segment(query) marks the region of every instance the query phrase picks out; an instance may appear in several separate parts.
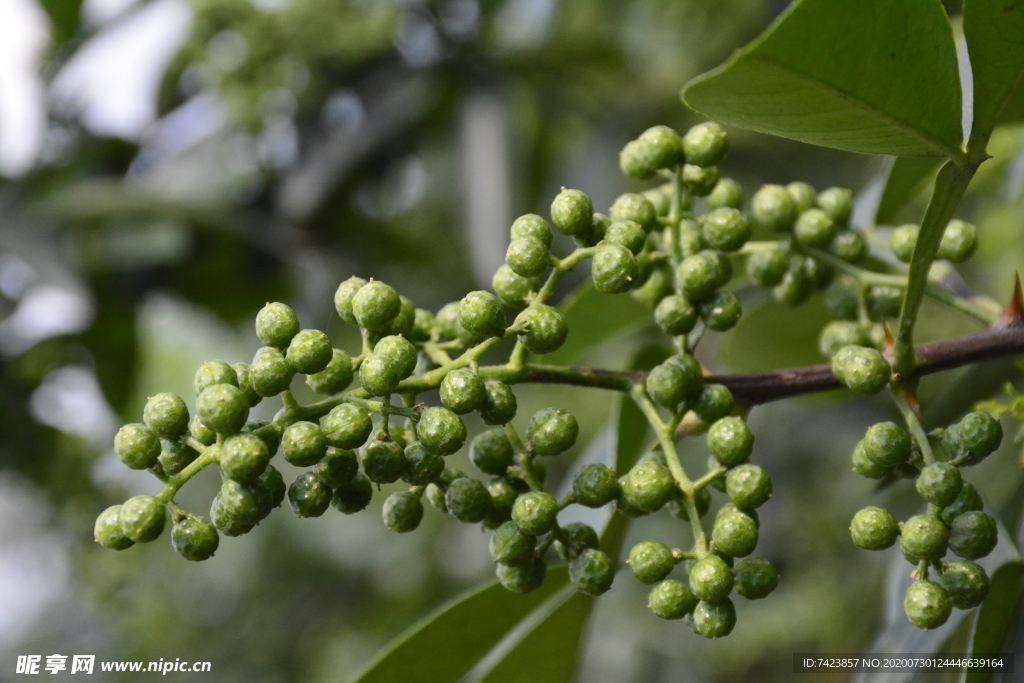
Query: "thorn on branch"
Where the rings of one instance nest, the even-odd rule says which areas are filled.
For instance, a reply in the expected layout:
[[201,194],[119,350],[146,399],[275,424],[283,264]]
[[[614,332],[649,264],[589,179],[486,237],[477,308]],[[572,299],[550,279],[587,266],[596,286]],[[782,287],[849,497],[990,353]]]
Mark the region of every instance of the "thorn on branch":
[[1024,296],[1022,292],[1021,282],[1019,274],[1016,274],[1013,294],[1009,303],[1002,312],[1000,317],[1000,321],[1005,324],[1019,324],[1024,323]]

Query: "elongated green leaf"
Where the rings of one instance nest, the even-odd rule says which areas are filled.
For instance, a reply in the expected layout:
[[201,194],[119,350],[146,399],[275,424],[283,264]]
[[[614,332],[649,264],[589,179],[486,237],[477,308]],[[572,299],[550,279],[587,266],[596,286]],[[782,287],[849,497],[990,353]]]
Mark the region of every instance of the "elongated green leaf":
[[529,594],[521,595],[511,593],[495,582],[455,599],[429,615],[393,641],[364,671],[353,678],[353,683],[433,683],[458,680],[498,643],[527,615],[566,586],[568,579],[566,567],[550,569],[543,587]]
[[[971,654],[980,657],[998,653],[1006,640],[1008,632],[1015,624],[1021,611],[1024,592],[1024,564],[1018,561],[1009,563],[1001,567],[992,575],[990,592],[980,609],[972,638]],[[993,678],[994,670],[968,669],[964,679],[966,683],[985,683]]]
[[963,22],[973,76],[974,102],[973,123],[970,141],[970,148],[986,143],[991,132],[1000,121],[1002,112],[1024,79],[1024,0],[965,0],[963,4]]
[[798,0],[758,39],[735,53],[724,65],[691,81],[683,90],[683,101],[696,111],[728,124],[823,146],[864,153],[961,158],[961,97],[955,46],[950,24],[939,0],[838,2],[834,0]]
[[926,158],[896,157],[891,165],[875,217],[875,223],[879,225],[895,225],[902,210],[912,201],[923,193],[936,172],[941,162],[936,159]]
[[579,362],[586,353],[629,330],[638,329],[651,323],[650,314],[629,295],[607,295],[599,292],[588,282],[579,287],[563,300],[559,307],[564,316],[570,332],[566,342],[560,349],[543,357],[544,364],[569,365]]

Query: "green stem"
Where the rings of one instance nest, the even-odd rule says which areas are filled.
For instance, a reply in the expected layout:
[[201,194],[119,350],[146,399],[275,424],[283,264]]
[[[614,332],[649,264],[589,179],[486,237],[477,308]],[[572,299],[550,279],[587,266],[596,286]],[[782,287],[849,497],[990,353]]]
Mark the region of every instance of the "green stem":
[[207,451],[183,469],[176,475],[164,484],[163,490],[156,496],[157,500],[163,503],[171,503],[178,490],[193,477],[208,466],[217,463],[217,449],[207,449]]
[[892,396],[902,415],[910,433],[919,446],[926,465],[934,463],[935,458],[926,434],[914,410],[904,392],[904,388],[899,384],[894,382],[890,386]]

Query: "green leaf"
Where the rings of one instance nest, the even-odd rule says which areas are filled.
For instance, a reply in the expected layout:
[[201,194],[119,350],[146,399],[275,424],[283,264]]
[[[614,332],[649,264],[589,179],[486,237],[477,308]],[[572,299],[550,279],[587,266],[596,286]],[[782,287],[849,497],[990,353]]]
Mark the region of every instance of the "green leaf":
[[[971,641],[971,654],[980,657],[998,653],[1005,642],[1009,630],[1015,626],[1021,607],[1021,599],[1024,594],[1024,564],[1018,561],[1003,565],[991,576],[991,588],[988,596],[980,608]],[[995,670],[967,669],[964,683],[984,683],[992,679]]]
[[937,159],[925,158],[897,157],[892,162],[875,217],[875,224],[880,225],[896,225],[902,210],[917,197],[924,193],[941,162]]
[[[986,145],[989,136],[1001,119],[1004,108],[1013,97],[1024,77],[1024,0],[965,0],[963,4],[963,23],[973,75],[974,103],[972,131],[968,148]],[[1009,111],[1014,118],[1021,112]]]
[[555,365],[571,365],[580,361],[589,351],[614,338],[622,336],[625,332],[638,329],[650,324],[650,313],[629,295],[609,295],[598,292],[588,281],[564,298],[559,307],[564,316],[570,331],[566,342],[560,349],[543,357],[543,363]]
[[495,581],[456,598],[423,619],[393,641],[364,671],[353,678],[351,683],[420,683],[457,680],[467,672],[528,614],[566,586],[568,580],[567,567],[550,569],[543,587],[527,595],[512,594]]
[[696,111],[727,124],[823,146],[862,153],[963,158],[960,87],[955,44],[950,24],[939,0],[837,2],[833,0],[798,0],[760,37],[734,54],[724,65],[691,81],[682,92],[683,101]]

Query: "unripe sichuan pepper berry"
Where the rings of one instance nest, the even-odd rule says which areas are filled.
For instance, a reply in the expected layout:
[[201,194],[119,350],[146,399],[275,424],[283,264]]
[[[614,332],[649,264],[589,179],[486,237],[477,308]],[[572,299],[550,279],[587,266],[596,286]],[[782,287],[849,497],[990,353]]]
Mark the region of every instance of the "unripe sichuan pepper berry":
[[866,457],[879,466],[890,468],[906,462],[911,453],[912,443],[908,433],[893,422],[882,422],[871,426],[866,433],[863,441]]
[[189,415],[185,402],[177,395],[170,393],[160,393],[148,399],[143,414],[143,422],[158,436],[165,439],[174,440],[184,434],[188,427]]
[[695,608],[693,614],[694,629],[698,634],[710,639],[727,636],[734,629],[736,622],[735,606],[730,599],[726,598],[718,602],[711,602],[701,601]]
[[751,600],[760,599],[768,596],[778,586],[778,573],[768,560],[747,558],[737,563],[734,570],[735,574],[735,589],[743,597]]
[[847,346],[836,353],[831,362],[832,370],[836,377],[853,392],[862,395],[870,395],[878,393],[887,386],[891,375],[891,367],[879,351],[861,346]]
[[306,383],[312,390],[318,393],[327,395],[341,392],[351,384],[354,376],[351,357],[344,351],[337,349],[333,349],[331,359],[327,366],[321,371],[307,376]]
[[711,193],[706,199],[708,209],[729,208],[741,209],[744,202],[744,193],[742,188],[735,180],[728,178],[722,178]]
[[743,420],[737,417],[724,417],[715,422],[708,430],[707,441],[710,450],[715,459],[722,465],[726,467],[734,467],[746,461],[752,452],[754,436]]
[[518,340],[531,352],[537,354],[551,353],[561,347],[565,341],[568,334],[568,328],[562,315],[553,307],[543,304],[534,304],[525,309],[516,317],[514,326],[519,329]]
[[513,521],[507,521],[498,527],[491,539],[489,547],[493,562],[509,565],[522,564],[532,559],[536,545],[536,536],[523,533]]
[[515,565],[498,564],[496,572],[497,578],[504,588],[514,593],[525,594],[537,589],[543,584],[546,573],[546,565],[542,559],[534,558],[527,562]]
[[121,529],[119,515],[122,505],[115,505],[107,508],[97,517],[94,527],[94,540],[105,548],[116,550],[124,550],[134,545],[134,541],[127,537]]
[[838,351],[844,347],[852,345],[864,346],[871,343],[867,330],[859,323],[842,320],[828,322],[822,330],[819,337],[818,347],[821,354],[827,358],[834,356]]
[[382,512],[383,521],[389,530],[399,533],[405,533],[415,530],[419,525],[422,519],[424,511],[420,496],[411,492],[394,492],[385,501]]
[[479,523],[483,521],[491,509],[492,504],[490,495],[484,484],[477,480],[465,477],[454,480],[449,486],[445,494],[445,503],[449,514],[460,522],[469,523]]
[[466,414],[474,411],[484,402],[486,393],[484,382],[476,372],[468,368],[461,368],[450,372],[442,379],[439,389],[440,398],[443,405],[456,414]]
[[925,630],[937,628],[947,621],[952,611],[952,603],[946,591],[937,583],[926,580],[914,582],[907,590],[904,601],[904,610],[911,624]]
[[115,436],[114,443],[114,449],[120,460],[131,469],[147,469],[156,463],[161,453],[161,445],[160,440],[154,432],[144,424],[138,423],[131,423],[120,428]]
[[373,486],[367,477],[361,473],[357,473],[351,481],[339,487],[335,488],[331,500],[331,505],[344,514],[353,514],[366,508],[372,498],[373,492]]
[[246,483],[260,476],[266,468],[270,460],[270,455],[265,443],[259,438],[252,434],[237,434],[227,438],[220,449],[218,457],[220,467],[225,476],[242,483]]
[[606,244],[613,244],[623,246],[635,256],[643,250],[647,240],[647,235],[637,222],[625,220],[611,222],[604,235],[603,240]]
[[983,501],[974,486],[967,482],[964,482],[960,492],[954,502],[941,511],[941,519],[945,524],[950,525],[954,519],[965,512],[977,510],[980,511],[983,507]]
[[520,309],[527,305],[529,296],[540,289],[539,279],[535,276],[525,277],[518,274],[508,265],[501,265],[492,278],[492,288],[499,300],[504,306],[515,309]]
[[486,425],[504,425],[511,421],[517,413],[517,400],[511,388],[503,382],[496,380],[489,380],[484,383],[485,394],[483,403],[478,408],[480,416]]
[[334,302],[335,308],[339,316],[346,322],[353,324],[357,323],[352,306],[352,300],[355,295],[363,286],[367,284],[367,280],[356,276],[352,276],[340,284],[335,293],[334,298]]
[[726,598],[732,591],[734,584],[734,577],[732,568],[719,556],[711,554],[697,561],[690,570],[689,575],[690,588],[699,599],[706,601],[718,601]]
[[980,604],[987,597],[990,587],[990,580],[984,569],[972,561],[956,561],[943,565],[939,582],[946,591],[954,607],[963,610],[970,609]]
[[578,190],[570,189],[563,189],[554,199],[550,208],[552,225],[560,232],[567,235],[583,235],[590,229],[594,213],[592,201],[586,194]]
[[790,258],[790,264],[778,285],[772,291],[772,295],[775,300],[794,306],[801,304],[812,294],[813,284],[801,262]]
[[363,408],[357,405],[349,403],[344,403],[332,409],[324,419],[322,430],[330,446],[346,449],[354,449],[364,444],[369,437],[373,427],[372,420],[369,413]]
[[582,468],[577,474],[573,482],[573,493],[578,504],[593,508],[600,508],[615,500],[619,496],[620,488],[616,474],[610,467],[599,463],[591,463]]
[[409,341],[403,337],[395,335],[390,335],[380,339],[373,348],[373,354],[386,356],[393,361],[400,376],[404,378],[412,374],[417,364],[418,352],[415,346]]
[[649,232],[656,227],[657,212],[652,202],[642,195],[631,193],[625,193],[616,198],[609,211],[609,216],[612,221],[632,221],[641,227],[645,232]]
[[560,540],[555,542],[555,547],[561,557],[567,560],[573,555],[585,549],[595,549],[599,548],[600,540],[596,531],[590,526],[580,522],[574,522],[561,527],[562,534],[565,544]]
[[680,619],[688,614],[692,613],[697,604],[698,600],[689,587],[680,581],[672,579],[666,579],[653,587],[649,594],[648,607],[657,617],[668,620]]
[[837,187],[833,187],[822,191],[817,195],[816,204],[830,219],[838,225],[847,225],[851,218],[853,207],[851,190]]
[[122,505],[118,513],[118,518],[123,536],[135,543],[141,543],[155,540],[163,531],[166,521],[166,514],[165,505],[154,496],[142,494],[132,497]]
[[541,455],[558,455],[566,451],[574,445],[579,433],[579,426],[575,417],[568,412],[554,407],[549,407],[539,411],[532,416],[527,426],[526,435],[530,446],[534,453]]
[[550,225],[542,216],[535,214],[525,214],[514,221],[510,229],[510,236],[512,240],[518,239],[522,237],[530,237],[540,240],[545,246],[545,248],[549,248],[553,241],[553,233]]
[[834,221],[823,211],[819,209],[810,209],[800,214],[794,226],[794,234],[799,242],[807,247],[823,249],[829,245],[837,232],[837,227]]
[[558,504],[554,497],[544,492],[530,492],[522,495],[515,502],[512,512],[512,520],[523,533],[536,536],[549,532],[555,523],[558,512]]
[[688,163],[700,166],[714,166],[723,160],[728,151],[728,139],[726,133],[720,125],[714,122],[704,122],[689,129],[682,139],[682,144],[685,157]]
[[238,382],[238,386],[244,393],[249,403],[250,407],[254,407],[259,404],[262,398],[252,385],[252,380],[250,376],[250,365],[244,361],[231,364],[231,368],[235,371]]
[[641,179],[648,178],[658,170],[669,168],[678,164],[683,160],[682,140],[677,132],[666,126],[656,126],[646,130],[635,140],[627,144],[620,153],[620,168],[626,175]]
[[398,480],[404,473],[407,465],[403,449],[395,441],[373,439],[366,446],[362,455],[362,469],[370,481],[379,484],[392,483]]
[[535,238],[527,236],[513,239],[510,243],[506,253],[505,261],[507,266],[517,275],[524,278],[531,278],[541,275],[550,264],[548,248],[544,243]]
[[759,535],[757,523],[747,514],[738,512],[719,516],[716,520],[712,533],[712,540],[715,550],[731,557],[744,557],[752,553],[756,547]]
[[300,517],[319,517],[326,511],[332,501],[332,490],[313,472],[305,472],[295,479],[289,487],[287,493],[289,504],[295,514]]
[[622,496],[628,504],[643,513],[652,513],[658,511],[669,501],[675,490],[675,483],[668,468],[654,461],[649,461],[634,466],[626,476],[621,484]]
[[722,384],[705,384],[702,388],[696,404],[693,408],[694,413],[704,422],[709,424],[729,415],[734,407],[734,399],[729,389]]
[[685,257],[676,270],[676,281],[683,294],[692,302],[698,302],[708,297],[717,289],[728,281],[730,275],[725,269],[724,263],[718,259],[714,252],[705,250],[691,256]]
[[958,219],[953,219],[947,226],[943,234],[938,251],[937,257],[957,263],[967,260],[976,251],[977,245],[976,229],[974,225]]
[[[681,402],[694,393],[694,384],[692,374],[679,364],[667,361],[651,369],[645,381],[645,387],[648,394],[656,403],[674,410]],[[699,376],[696,382],[700,382]]]
[[864,236],[861,232],[854,230],[844,230],[837,233],[828,248],[829,252],[845,262],[855,264],[860,262],[867,256],[868,250],[868,245]]
[[314,423],[305,421],[299,421],[288,426],[282,435],[281,446],[285,460],[294,465],[301,467],[308,467],[316,464],[325,456],[329,441],[320,426]]
[[374,354],[370,354],[362,362],[359,369],[360,386],[373,396],[387,396],[395,391],[402,379],[399,365],[389,356]]
[[570,581],[577,590],[585,594],[593,596],[601,595],[609,590],[612,584],[614,576],[614,566],[608,555],[598,550],[587,548],[571,560],[569,568]]
[[750,209],[755,224],[766,229],[779,232],[791,230],[798,216],[797,206],[793,199],[783,186],[776,185],[764,185],[753,196]]
[[813,186],[804,182],[793,182],[786,185],[786,190],[793,200],[797,207],[798,212],[802,212],[815,206],[816,202],[816,192]]
[[199,396],[196,401],[196,413],[202,423],[219,434],[231,434],[239,432],[247,420],[250,406],[244,394],[238,387],[228,384],[217,384],[206,388]]
[[197,370],[194,377],[192,386],[193,392],[196,396],[200,395],[207,387],[217,384],[229,384],[237,386],[238,382],[236,374],[229,364],[222,361],[205,361]]
[[1003,431],[999,422],[989,413],[982,411],[977,411],[965,415],[958,424],[955,431],[956,443],[960,450],[970,456],[967,462],[971,464],[976,464],[996,450],[1002,441]]
[[700,197],[704,197],[710,194],[719,181],[720,177],[719,170],[715,167],[702,167],[691,164],[685,164],[681,176],[682,186],[685,191],[693,196]]
[[702,228],[702,235],[713,248],[727,252],[737,251],[750,239],[751,231],[747,217],[737,209],[728,208],[714,209],[705,216]]
[[941,507],[948,506],[954,502],[962,487],[963,483],[959,470],[951,464],[943,462],[937,462],[923,468],[915,484],[918,493],[925,501]]
[[956,517],[950,526],[949,548],[958,556],[969,560],[979,559],[986,556],[992,552],[998,541],[997,525],[993,517],[981,511],[968,511]]
[[425,486],[437,480],[443,471],[445,466],[442,456],[429,452],[420,443],[411,443],[405,449],[406,467],[401,479],[412,486]]
[[731,469],[726,476],[726,491],[733,503],[740,509],[754,509],[760,507],[772,497],[772,482],[768,475],[761,467],[751,464],[743,464]]
[[663,298],[658,304],[655,310],[654,317],[656,324],[665,332],[674,336],[686,334],[693,330],[698,318],[698,311],[685,297],[678,295],[671,295]]
[[699,308],[700,316],[708,329],[718,331],[725,331],[734,327],[739,321],[742,314],[742,309],[739,300],[733,292],[719,291],[700,303]]
[[263,347],[257,351],[250,366],[249,373],[249,382],[256,393],[260,396],[267,397],[274,396],[288,389],[295,373],[294,369],[279,350],[269,347]]
[[662,542],[645,541],[635,545],[630,551],[627,562],[635,578],[645,584],[654,584],[666,578],[675,567],[675,559],[670,548]]
[[459,417],[446,408],[440,407],[428,407],[422,413],[416,427],[416,434],[423,446],[428,450],[441,456],[453,454],[464,444],[467,436],[466,427]]
[[330,488],[336,488],[350,482],[358,471],[359,463],[358,457],[354,451],[329,447],[326,454],[316,466],[316,473]]
[[889,247],[898,260],[908,264],[911,261],[914,249],[915,249],[919,233],[919,228],[917,225],[909,224],[896,228],[891,235]]
[[775,247],[764,249],[759,249],[748,256],[746,264],[746,274],[755,285],[762,287],[773,287],[779,284],[785,275],[789,266],[789,257],[782,249]]
[[917,515],[909,519],[904,523],[901,533],[901,550],[908,561],[917,562],[924,560],[938,560],[945,554],[949,540],[949,529],[937,518],[930,515]]
[[462,324],[470,333],[477,337],[485,338],[490,337],[499,337],[504,334],[506,319],[504,310],[501,304],[493,294],[485,291],[473,291],[466,295],[459,304],[459,317]]
[[256,333],[260,340],[267,346],[283,349],[287,348],[292,339],[300,331],[300,325],[297,315],[290,307],[282,303],[267,303],[259,312],[256,317],[255,324]]
[[855,514],[852,520],[850,529],[852,540],[858,547],[868,550],[882,550],[891,547],[896,541],[899,536],[900,532],[897,520],[886,510],[875,506],[870,506],[862,509]]
[[353,296],[351,301],[353,315],[360,326],[365,329],[372,331],[381,331],[387,328],[399,313],[401,308],[401,301],[396,291],[387,284],[371,280],[357,291]]
[[623,293],[629,290],[638,276],[638,265],[635,257],[626,247],[616,244],[605,244],[599,247],[592,260],[591,269],[592,279],[595,287],[598,291],[609,294]]
[[174,523],[171,536],[173,549],[184,559],[192,561],[203,561],[213,556],[219,545],[219,536],[213,524],[205,518],[197,515],[189,514],[182,519]]
[[508,467],[514,463],[515,455],[508,438],[501,429],[493,429],[482,432],[471,441],[470,450],[470,459],[476,467],[484,473],[501,476],[506,474]]

